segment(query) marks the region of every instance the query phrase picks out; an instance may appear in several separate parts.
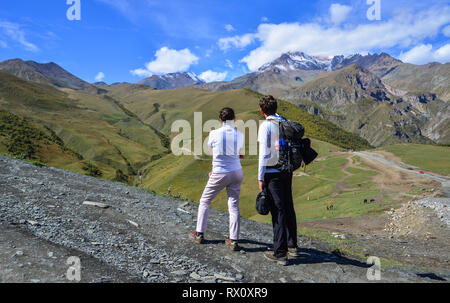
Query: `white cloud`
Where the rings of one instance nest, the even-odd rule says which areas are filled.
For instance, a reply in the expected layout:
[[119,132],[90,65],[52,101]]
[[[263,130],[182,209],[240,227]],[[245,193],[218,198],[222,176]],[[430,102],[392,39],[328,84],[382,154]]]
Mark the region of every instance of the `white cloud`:
[[95,80],[96,82],[100,82],[103,81],[104,77],[105,79],[105,74],[102,72],[100,72],[96,75]]
[[0,34],[2,34],[6,37],[22,45],[26,50],[35,52],[39,50],[39,48],[34,44],[28,41],[25,36],[25,32],[22,30],[20,25],[15,23],[13,23],[6,21],[0,21]]
[[450,62],[450,44],[447,44],[438,49],[436,51],[434,54],[434,58],[439,62],[444,63]]
[[254,34],[244,34],[246,35],[223,38],[219,39],[218,45],[221,50],[226,50],[232,47],[239,48],[243,48],[253,43],[257,36]]
[[352,9],[352,7],[335,3],[331,5],[329,9],[330,13],[331,20],[335,25],[339,25],[340,24],[347,19],[348,14],[349,14]]
[[444,63],[450,62],[450,44],[445,45],[434,51],[432,44],[421,44],[404,53],[399,54],[400,59],[405,62],[415,64],[424,64],[435,61],[439,62]]
[[199,78],[206,82],[223,81],[226,77],[227,76],[227,72],[226,71],[221,73],[212,71],[213,70],[209,70],[202,73],[198,76]]
[[261,22],[267,22],[270,20],[266,17],[264,15],[261,19]]
[[450,6],[434,7],[418,13],[402,12],[389,20],[357,25],[351,27],[341,28],[334,26],[328,26],[315,23],[298,23],[260,24],[256,33],[249,33],[244,35],[219,39],[219,45],[222,50],[226,50],[232,47],[242,48],[258,40],[262,44],[243,58],[241,62],[246,63],[249,69],[254,71],[264,64],[277,58],[283,53],[290,51],[303,51],[311,55],[328,56],[343,54],[361,53],[384,48],[406,48],[421,43],[424,39],[436,36],[442,26],[450,23]]
[[449,25],[445,27],[444,27],[442,31],[443,33],[446,37],[450,37],[450,25]]
[[132,70],[131,73],[132,74],[139,77],[149,77],[153,75],[153,73],[145,69],[139,68],[138,69]]
[[226,59],[226,66],[230,68],[231,69],[233,69],[233,63],[228,59]]
[[431,59],[432,45],[430,44],[424,45],[426,44],[422,44],[420,45],[415,47],[405,53],[401,53],[399,57],[402,61],[409,63],[420,64],[431,61]]
[[225,26],[225,30],[229,32],[235,31],[235,28],[230,24],[226,24]]
[[140,68],[131,71],[132,74],[138,76],[150,76],[153,74],[164,74],[169,73],[180,72],[188,70],[191,65],[198,62],[199,58],[192,54],[189,49],[178,50],[170,49],[167,47],[163,47],[155,53],[156,60],[152,61],[145,64],[145,69]]

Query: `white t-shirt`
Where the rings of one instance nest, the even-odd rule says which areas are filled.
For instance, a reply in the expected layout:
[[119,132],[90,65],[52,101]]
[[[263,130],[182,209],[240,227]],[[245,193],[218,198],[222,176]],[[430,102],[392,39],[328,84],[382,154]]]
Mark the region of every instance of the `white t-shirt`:
[[216,130],[211,131],[209,135],[208,145],[213,148],[213,173],[226,173],[241,169],[239,151],[244,145],[244,135],[236,129],[235,130],[233,121],[229,120],[224,122],[222,127]]
[[258,180],[263,181],[265,173],[276,173],[281,172],[277,169],[273,168],[267,168],[267,166],[273,166],[277,164],[278,160],[278,153],[277,148],[278,144],[278,125],[269,120],[281,121],[286,119],[276,114],[268,117],[260,126],[258,131],[259,153]]

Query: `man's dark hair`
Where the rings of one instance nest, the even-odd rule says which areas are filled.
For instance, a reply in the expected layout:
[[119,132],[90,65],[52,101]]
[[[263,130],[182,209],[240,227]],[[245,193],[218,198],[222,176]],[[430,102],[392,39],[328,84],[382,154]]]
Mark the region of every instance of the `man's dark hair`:
[[277,105],[277,100],[271,95],[267,95],[263,97],[259,100],[260,109],[261,108],[263,112],[267,115],[274,115],[277,111],[278,103]]
[[219,114],[219,117],[221,121],[233,120],[235,118],[235,114],[233,109],[231,108],[226,107],[221,110]]

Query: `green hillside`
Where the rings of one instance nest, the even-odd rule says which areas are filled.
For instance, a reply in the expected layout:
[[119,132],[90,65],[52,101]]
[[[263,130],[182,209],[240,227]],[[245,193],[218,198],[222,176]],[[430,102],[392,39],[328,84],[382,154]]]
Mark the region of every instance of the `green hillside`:
[[389,152],[400,158],[402,162],[416,167],[425,170],[445,175],[450,175],[450,147],[448,146],[417,144],[399,144],[397,145],[393,145],[385,146],[381,149]]
[[[219,110],[224,107],[232,107],[237,114],[237,118],[246,121],[252,119],[258,121],[264,119],[259,112],[258,101],[262,95],[247,89],[243,89],[215,92],[190,88],[170,90],[137,89],[133,87],[121,87],[113,86],[110,92],[111,96],[118,99],[126,108],[138,115],[141,120],[170,136],[171,125],[173,121],[181,119],[189,121],[193,125],[194,112],[202,112],[203,121],[217,119]],[[348,149],[362,149],[371,147],[367,141],[354,134],[345,131],[324,119],[310,114],[288,102],[280,100],[279,113],[289,119],[298,121],[306,127],[306,136],[330,143]]]
[[164,154],[168,151],[162,144],[161,139],[157,133],[138,119],[132,116],[111,98],[69,89],[59,90],[49,86],[28,82],[0,71],[0,107],[18,116],[30,119],[41,129],[49,129],[63,141],[65,145],[88,161],[95,162],[106,179],[114,179],[120,170],[131,177],[137,174],[139,169],[156,157]]
[[0,109],[0,152],[21,159],[32,161],[38,164],[45,164],[51,166],[55,166],[72,170],[83,173],[83,168],[90,164],[86,161],[83,161],[83,157],[66,147],[62,140],[49,130],[45,131],[38,129],[36,125],[30,120],[22,118],[7,111]]
[[[103,177],[109,179],[128,179],[131,183],[142,170],[155,160],[165,157],[169,151],[171,123],[178,119],[185,119],[192,122],[194,112],[199,111],[203,113],[203,121],[210,119],[217,119],[217,114],[220,108],[227,106],[235,108],[239,119],[247,120],[252,119],[257,121],[263,118],[258,112],[258,100],[261,95],[249,90],[235,90],[217,93],[193,88],[159,91],[140,85],[124,85],[105,86],[101,91],[109,90],[109,96],[85,91],[65,88],[57,89],[52,86],[30,82],[0,71],[0,107],[8,112],[30,121],[39,129],[58,138],[66,147],[85,160],[94,163]],[[343,131],[327,121],[312,115],[284,101],[280,101],[280,113],[290,119],[300,121],[306,128],[306,135],[348,149],[358,149],[370,147],[366,141],[350,133]],[[65,167],[67,163],[62,161],[56,166]],[[204,139],[208,133],[203,133]]]

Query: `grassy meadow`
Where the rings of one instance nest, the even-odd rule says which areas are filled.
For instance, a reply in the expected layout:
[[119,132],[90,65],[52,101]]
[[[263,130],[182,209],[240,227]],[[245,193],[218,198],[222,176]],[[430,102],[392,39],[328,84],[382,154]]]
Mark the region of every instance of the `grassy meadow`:
[[[356,156],[349,158],[348,154],[334,153],[342,148],[313,139],[312,147],[319,151],[318,160],[304,169],[300,169],[294,173],[293,184],[293,190],[294,204],[298,221],[317,220],[339,217],[358,216],[378,214],[392,207],[395,202],[376,188],[372,178],[377,175],[376,171],[362,164]],[[196,161],[193,156],[179,156],[169,155],[146,166],[148,172],[142,185],[158,193],[192,201],[198,202],[208,179],[208,174],[211,170],[211,159],[206,157]],[[271,217],[258,215],[255,209],[255,199],[258,192],[257,177],[258,163],[256,159],[241,159],[245,177],[242,186],[240,208],[243,217],[262,222],[269,223]],[[226,191],[222,191],[213,202],[212,207],[227,210],[227,200]],[[364,199],[376,199],[377,203],[363,204]],[[327,210],[327,206],[331,200],[334,205],[332,210]],[[355,167],[346,167],[350,165]]]
[[398,157],[406,164],[414,166],[421,169],[445,175],[450,175],[450,146],[429,145],[421,144],[399,144],[395,145],[383,146],[381,149],[391,153]]

